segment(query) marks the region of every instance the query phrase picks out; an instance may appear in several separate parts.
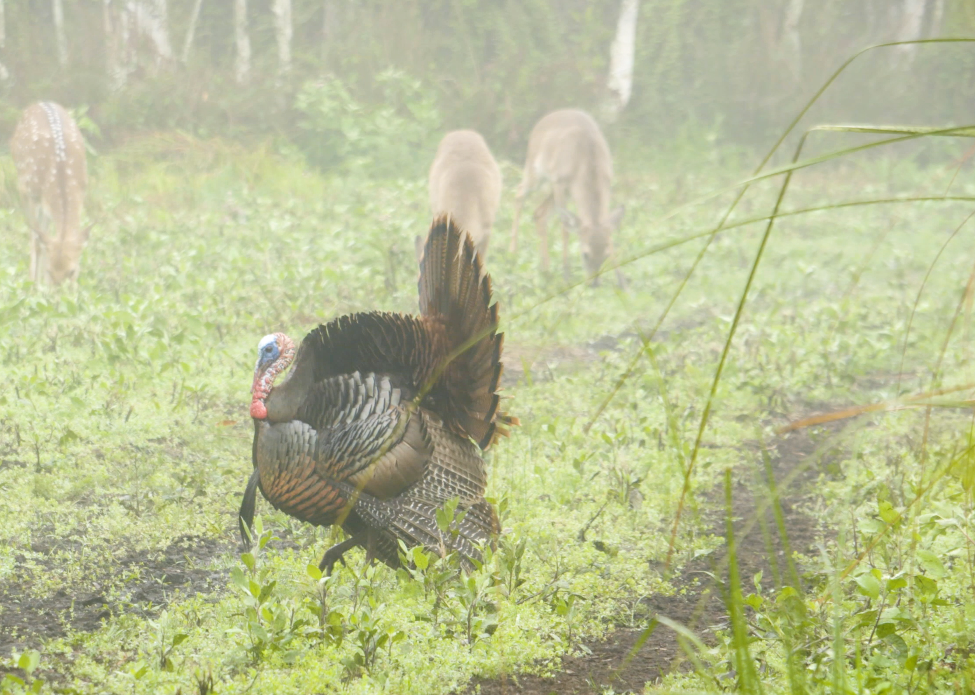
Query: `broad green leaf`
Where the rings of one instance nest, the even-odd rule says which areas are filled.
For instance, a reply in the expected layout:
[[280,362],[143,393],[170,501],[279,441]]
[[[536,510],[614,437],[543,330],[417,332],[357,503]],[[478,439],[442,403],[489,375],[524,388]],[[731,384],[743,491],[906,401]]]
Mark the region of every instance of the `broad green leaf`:
[[879,596],[881,588],[879,580],[870,573],[865,573],[855,579],[861,593],[871,599],[876,600]]
[[931,550],[917,550],[916,554],[919,564],[927,573],[931,577],[935,579],[939,579],[944,577],[946,572],[944,566],[939,558]]

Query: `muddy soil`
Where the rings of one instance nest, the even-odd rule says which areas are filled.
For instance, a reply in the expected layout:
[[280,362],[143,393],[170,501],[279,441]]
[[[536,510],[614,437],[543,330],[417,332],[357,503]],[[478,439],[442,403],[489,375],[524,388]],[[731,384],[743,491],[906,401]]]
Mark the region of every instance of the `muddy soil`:
[[[591,653],[585,656],[564,658],[561,672],[550,678],[528,675],[510,676],[497,679],[473,679],[466,693],[486,695],[569,695],[599,693],[611,688],[615,693],[643,693],[645,684],[655,682],[674,668],[687,667],[673,632],[660,624],[631,659],[630,654],[644,629],[617,629],[605,642],[586,644]],[[805,429],[770,443],[774,474],[777,481],[789,544],[794,552],[805,553],[827,532],[821,523],[799,509],[810,495],[811,481],[818,475],[819,463],[811,457],[817,446]],[[676,585],[687,590],[672,596],[655,596],[647,601],[650,615],[662,615],[689,628],[708,642],[715,630],[728,626],[728,617],[721,595],[721,588],[707,573],[724,578],[728,574],[720,552],[713,557],[700,558],[684,565]],[[737,481],[733,491],[733,509],[741,582],[747,595],[755,573],[763,571],[763,586],[771,586],[773,574],[762,526],[755,522],[758,505],[751,481]],[[712,534],[726,536],[723,488],[712,495],[710,499]],[[786,568],[786,558],[770,509],[765,517],[779,569]],[[796,475],[788,489],[781,487],[782,481],[794,470]]]
[[[89,631],[98,629],[104,620],[114,614],[129,612],[144,615],[157,612],[171,600],[176,592],[188,597],[197,593],[218,596],[227,589],[227,573],[207,569],[213,559],[233,548],[217,540],[184,535],[163,550],[128,554],[104,570],[114,576],[131,575],[132,579],[126,583],[119,598],[111,601],[104,593],[79,590],[66,586],[43,598],[36,598],[30,595],[31,578],[19,578],[0,586],[0,656],[7,657],[11,652],[39,646],[42,641],[63,636],[68,630]],[[65,550],[71,539],[61,539],[53,543],[37,542],[32,549],[43,557]],[[24,558],[15,558],[20,564]]]

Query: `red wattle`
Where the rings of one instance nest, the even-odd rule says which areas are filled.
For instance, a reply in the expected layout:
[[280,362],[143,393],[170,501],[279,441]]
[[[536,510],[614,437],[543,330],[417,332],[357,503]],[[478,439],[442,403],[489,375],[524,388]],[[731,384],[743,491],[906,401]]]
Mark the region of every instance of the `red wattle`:
[[254,394],[258,388],[259,383],[262,378],[264,374],[264,370],[260,371],[255,371],[255,375],[252,384],[251,393]]
[[252,402],[250,408],[250,414],[252,418],[259,420],[267,419],[267,409],[262,399],[256,398]]

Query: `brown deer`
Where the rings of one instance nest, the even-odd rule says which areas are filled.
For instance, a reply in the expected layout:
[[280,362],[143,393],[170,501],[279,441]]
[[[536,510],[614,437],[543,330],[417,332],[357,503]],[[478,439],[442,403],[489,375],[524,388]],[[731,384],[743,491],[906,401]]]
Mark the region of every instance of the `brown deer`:
[[488,245],[495,217],[499,206],[502,189],[502,173],[487,144],[481,135],[471,130],[456,130],[446,134],[441,141],[429,173],[429,189],[432,213],[436,216],[441,213],[448,213],[459,227],[469,233],[483,262],[486,258]]
[[[584,265],[594,285],[598,284],[598,273],[603,263],[614,256],[612,233],[620,224],[624,211],[622,206],[610,210],[610,196],[613,173],[612,158],[606,141],[594,119],[583,110],[565,109],[552,112],[540,119],[531,132],[523,177],[517,193],[510,249],[516,252],[519,220],[522,206],[527,195],[542,184],[547,184],[549,192],[533,214],[540,239],[543,271],[549,271],[549,258],[547,220],[553,209],[558,212],[562,223],[564,277],[569,279],[569,229],[575,229],[579,235]],[[617,281],[621,288],[626,284],[621,269],[616,268]],[[571,198],[577,211],[574,215],[566,207]]]
[[80,273],[80,258],[92,226],[81,228],[82,211],[87,182],[86,150],[82,135],[75,121],[64,108],[54,102],[38,102],[25,109],[16,127],[10,145],[18,176],[18,187],[31,235],[30,260],[30,276],[32,281],[56,286],[68,279],[75,281]]

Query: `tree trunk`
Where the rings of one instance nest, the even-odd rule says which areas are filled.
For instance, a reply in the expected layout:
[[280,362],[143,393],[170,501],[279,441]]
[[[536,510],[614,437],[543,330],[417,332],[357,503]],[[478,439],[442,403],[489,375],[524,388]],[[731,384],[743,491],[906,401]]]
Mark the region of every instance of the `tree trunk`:
[[617,29],[611,48],[610,66],[607,84],[609,95],[604,105],[603,114],[606,122],[613,122],[629,101],[632,93],[632,85],[635,50],[635,39],[639,0],[622,0]]
[[236,48],[235,77],[238,84],[244,84],[249,78],[251,58],[251,52],[248,29],[247,4],[246,0],[234,0],[234,17]]
[[125,86],[127,74],[122,65],[121,52],[121,29],[119,17],[113,6],[112,0],[103,0],[102,6],[103,12],[103,28],[105,39],[106,73],[110,89],[115,92]]
[[196,29],[202,4],[202,0],[195,0],[185,38],[180,60],[183,64],[187,63],[190,50],[192,44]]
[[144,27],[144,33],[150,37],[155,49],[157,67],[161,64],[172,60],[173,56],[168,27],[168,0],[155,0],[155,2],[145,2],[145,10],[144,15],[147,21]]
[[59,66],[63,69],[67,67],[68,57],[67,41],[64,27],[63,0],[53,0],[53,18]]
[[[896,40],[901,41],[910,41],[922,38],[923,34],[923,21],[928,0],[903,0]],[[912,62],[917,51],[916,44],[895,47],[895,54],[906,61],[909,66]]]
[[274,0],[272,8],[275,21],[275,33],[278,52],[278,75],[282,78],[291,71],[291,46],[293,30],[292,23],[292,13],[291,0]]

